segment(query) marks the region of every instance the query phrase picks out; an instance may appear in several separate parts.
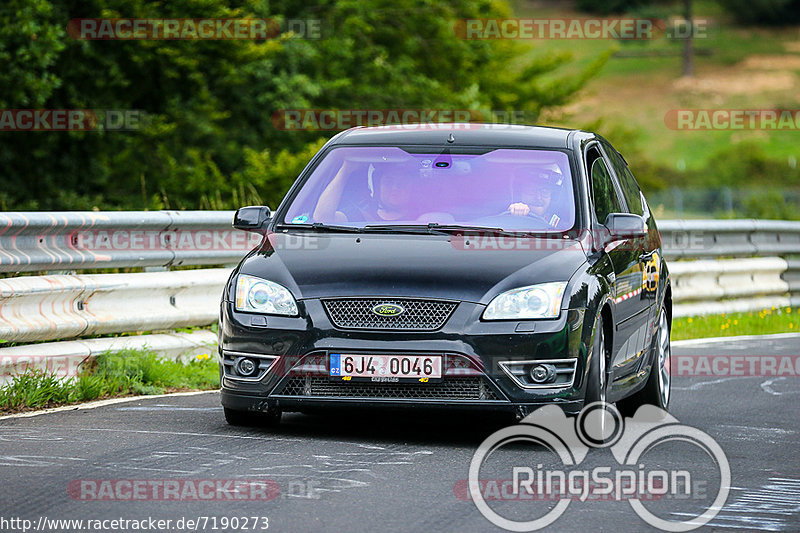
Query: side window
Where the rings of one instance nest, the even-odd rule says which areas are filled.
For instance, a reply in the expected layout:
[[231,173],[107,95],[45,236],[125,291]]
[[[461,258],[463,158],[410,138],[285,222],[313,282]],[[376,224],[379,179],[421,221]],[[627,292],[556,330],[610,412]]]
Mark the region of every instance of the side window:
[[603,160],[598,154],[590,166],[590,178],[591,180],[595,214],[599,223],[604,224],[609,213],[618,212],[622,210],[609,172]]
[[639,215],[643,215],[644,211],[642,203],[640,190],[634,178],[622,156],[612,148],[606,145],[606,151],[616,174],[621,188],[630,212]]

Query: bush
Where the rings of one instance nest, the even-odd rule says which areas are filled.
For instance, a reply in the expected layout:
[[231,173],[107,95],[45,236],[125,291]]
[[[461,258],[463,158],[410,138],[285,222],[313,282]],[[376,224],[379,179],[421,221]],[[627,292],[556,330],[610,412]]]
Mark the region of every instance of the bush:
[[773,190],[765,191],[748,191],[744,193],[742,201],[741,211],[742,215],[748,218],[790,220],[796,220],[800,219],[800,210],[797,198],[793,201],[780,191]]
[[739,23],[744,24],[788,25],[800,21],[800,0],[719,0],[720,5]]
[[698,178],[703,185],[718,186],[728,186],[736,188],[773,186],[796,187],[800,180],[800,168],[791,168],[785,160],[781,161],[772,158],[767,154],[762,145],[755,142],[743,142],[731,146],[717,152],[710,158],[704,170]]
[[577,0],[576,5],[579,10],[589,13],[606,15],[611,14],[620,14],[652,4],[654,0]]

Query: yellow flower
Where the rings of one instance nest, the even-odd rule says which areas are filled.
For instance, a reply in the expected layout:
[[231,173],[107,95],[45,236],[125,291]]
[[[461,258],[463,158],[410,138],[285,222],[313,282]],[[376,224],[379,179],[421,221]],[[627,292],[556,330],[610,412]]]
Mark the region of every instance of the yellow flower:
[[202,354],[198,354],[196,357],[196,358],[198,361],[202,361],[207,360],[211,358],[210,354],[206,353]]
[[734,325],[738,325],[738,320],[734,320]]
[[785,311],[787,314],[791,314],[791,308],[789,307],[788,306],[785,310]]
[[688,323],[692,323],[693,321],[693,320],[690,316],[687,320]]

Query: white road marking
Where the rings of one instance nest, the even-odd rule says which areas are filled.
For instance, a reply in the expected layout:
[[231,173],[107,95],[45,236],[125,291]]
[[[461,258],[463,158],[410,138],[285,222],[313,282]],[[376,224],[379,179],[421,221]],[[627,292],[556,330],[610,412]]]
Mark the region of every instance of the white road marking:
[[781,334],[759,335],[749,335],[705,338],[671,341],[671,345],[674,347],[698,345],[725,342],[735,343],[740,341],[757,340],[764,341],[795,338],[800,340],[800,333],[779,333]]
[[[68,428],[46,427],[39,427],[36,429],[47,431],[73,431],[96,432],[109,432],[139,434],[169,435],[182,436],[209,437],[250,440],[300,442],[304,440],[299,438],[270,437],[251,435],[221,434],[209,433],[184,432],[149,430],[138,430],[118,428],[94,428],[72,427]],[[0,430],[17,431],[18,428],[0,426]]]
[[782,395],[782,393],[776,391],[771,387],[775,382],[780,381],[785,379],[785,377],[777,377],[779,378],[770,379],[763,382],[760,386],[763,391],[769,394],[773,395],[778,396]]
[[[744,489],[742,495],[734,501],[727,504],[722,510],[708,525],[712,527],[768,531],[792,531],[792,524],[787,523],[787,519],[793,519],[800,511],[800,480],[791,478],[770,478],[767,484],[756,490]],[[672,513],[679,516],[693,516],[688,513]]]
[[[372,451],[376,446],[364,446],[355,442],[355,446],[367,448],[371,451],[344,451],[325,454],[311,454],[315,463],[253,467],[249,470],[269,475],[274,478],[288,478],[290,484],[295,480],[301,479],[306,480],[311,490],[299,495],[288,492],[286,496],[313,499],[318,499],[323,492],[340,492],[346,489],[369,487],[376,480],[382,480],[386,477],[375,471],[375,466],[405,466],[414,465],[413,458],[434,455],[431,450],[404,451],[394,450]],[[365,481],[364,476],[371,478]],[[358,476],[363,479],[353,479]],[[345,474],[349,477],[340,477]]]
[[203,408],[197,407],[161,406],[137,406],[133,407],[124,407],[116,408],[117,411],[222,411],[222,407],[207,407]]
[[30,455],[9,455],[7,456],[0,456],[0,466],[8,466],[35,467],[60,466],[64,463],[53,460],[72,461],[85,461],[86,459],[71,457],[48,456]]
[[672,387],[672,390],[682,390],[686,391],[697,390],[702,387],[708,385],[715,384],[732,380],[739,380],[742,378],[739,376],[735,376],[731,377],[721,378],[709,381],[704,381],[695,383],[688,387]]
[[797,431],[778,428],[770,428],[730,425],[721,424],[714,426],[715,431],[729,439],[739,441],[775,445],[786,445],[787,442],[796,438]]

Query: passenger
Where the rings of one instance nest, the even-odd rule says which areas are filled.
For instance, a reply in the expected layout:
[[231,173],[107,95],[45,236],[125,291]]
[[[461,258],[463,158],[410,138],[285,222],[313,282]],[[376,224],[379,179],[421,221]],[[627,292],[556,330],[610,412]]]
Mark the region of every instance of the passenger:
[[413,205],[413,194],[410,174],[406,173],[402,167],[390,166],[374,169],[372,173],[372,185],[370,197],[364,201],[342,206],[336,209],[339,204],[348,179],[361,179],[352,175],[355,165],[346,160],[333,179],[320,196],[312,218],[316,221],[325,222],[333,221],[338,223],[347,222],[378,222],[410,219]]

